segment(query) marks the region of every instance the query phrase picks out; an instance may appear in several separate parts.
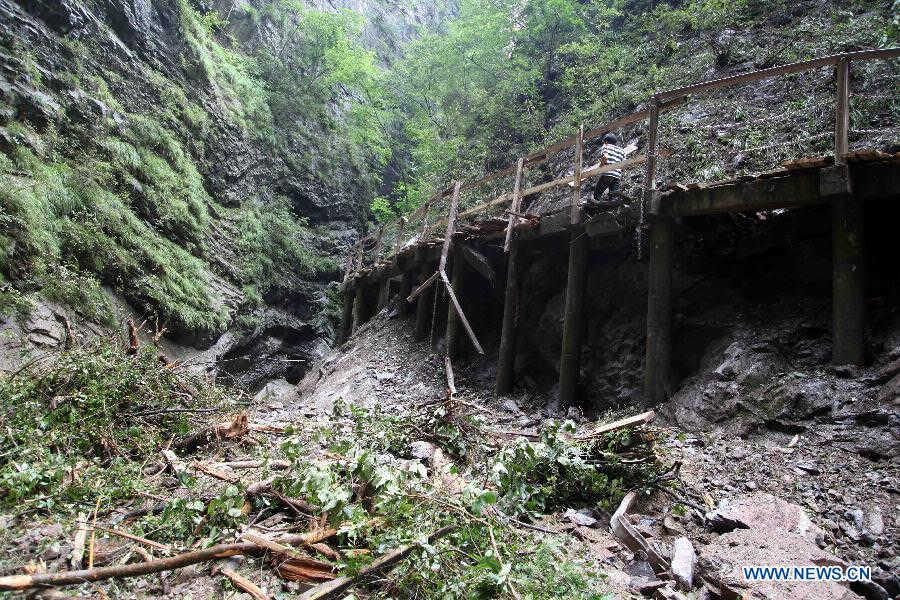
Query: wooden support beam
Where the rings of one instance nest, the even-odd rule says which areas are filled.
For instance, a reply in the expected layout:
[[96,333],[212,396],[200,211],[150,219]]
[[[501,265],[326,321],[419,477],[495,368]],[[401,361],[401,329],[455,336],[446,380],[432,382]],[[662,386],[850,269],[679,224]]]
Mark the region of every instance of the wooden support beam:
[[519,285],[519,264],[520,240],[513,238],[507,258],[506,281],[502,325],[497,374],[495,385],[495,395],[500,396],[508,394],[512,389],[516,348],[516,339],[518,323],[519,299],[520,290]]
[[337,343],[341,344],[348,340],[353,329],[354,303],[355,293],[345,286],[342,294],[343,306],[341,328],[338,337]]
[[520,157],[517,162],[511,203],[510,208],[511,213],[509,217],[509,221],[507,226],[506,235],[504,246],[504,251],[508,253],[513,232],[513,229],[518,220],[515,213],[519,213],[521,201],[521,183],[524,165],[524,159]]
[[425,274],[431,272],[432,267],[426,264],[420,274],[420,279],[422,282],[417,289],[418,294],[415,292],[406,299],[411,302],[413,298],[417,297],[414,336],[415,340],[423,340],[427,338],[431,321],[431,311],[433,300],[431,295],[435,293],[436,287],[430,284],[437,278],[437,271],[433,271],[430,277]]
[[[455,358],[459,352],[459,343],[458,336],[460,319],[456,308],[452,303],[448,303],[448,308],[445,335],[445,339],[446,355],[450,358]],[[451,286],[454,291],[454,295],[458,297],[466,297],[463,291],[464,269],[464,262],[460,253],[457,249],[454,253],[452,268]]]
[[581,222],[582,213],[581,206],[581,188],[582,174],[583,146],[584,126],[580,125],[576,140],[575,147],[573,183],[574,187],[570,212],[570,224],[575,225]]
[[583,227],[572,227],[569,249],[568,272],[565,305],[565,317],[560,362],[559,385],[560,404],[564,407],[573,406],[577,400],[582,342],[585,327],[584,312],[584,301],[587,273],[588,239]]
[[480,354],[484,354],[484,351],[478,340],[465,315],[455,294],[452,286],[445,272],[441,269],[440,274],[448,293],[450,301],[455,309],[463,326],[466,331],[476,350]]
[[646,171],[641,210],[641,217],[654,209],[653,203],[656,189],[656,171],[658,131],[659,103],[657,99],[653,99],[650,109],[648,132],[648,146],[646,154]]
[[442,248],[438,270],[444,273],[450,247],[452,243],[452,239],[455,233],[456,219],[457,216],[461,182],[457,181],[454,186],[454,190],[448,215],[445,235]]
[[673,216],[692,216],[721,214],[743,211],[755,211],[811,205],[824,202],[820,189],[820,170],[803,170],[789,173],[782,177],[776,177],[726,185],[669,192],[658,197],[659,214]]
[[429,277],[425,278],[413,292],[409,294],[406,301],[411,302],[418,297],[430,287],[438,278],[438,271],[434,271]]
[[674,225],[672,219],[664,216],[651,216],[649,248],[650,253],[648,283],[648,308],[645,357],[644,386],[645,397],[648,404],[657,404],[665,399],[669,382],[672,336],[672,273],[674,262]]
[[833,291],[832,302],[833,306],[832,359],[833,364],[863,364],[865,359],[865,295],[866,277],[864,223],[864,203],[854,196],[848,194],[832,199],[833,229]]
[[846,164],[845,155],[848,151],[849,113],[849,60],[843,58],[837,62],[836,71],[837,88],[836,101],[835,138],[835,164]]

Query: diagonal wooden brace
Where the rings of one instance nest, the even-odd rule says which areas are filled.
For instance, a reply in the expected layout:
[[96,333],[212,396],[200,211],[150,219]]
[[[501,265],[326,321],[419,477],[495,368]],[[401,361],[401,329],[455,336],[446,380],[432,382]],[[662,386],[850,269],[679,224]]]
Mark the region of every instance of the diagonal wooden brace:
[[435,273],[431,275],[428,279],[418,286],[407,298],[407,302],[411,302],[415,299],[430,286],[435,282],[439,274],[437,270]]
[[452,303],[462,323],[476,350],[480,354],[485,354],[461,307],[457,299],[451,284],[444,270],[440,270],[439,274],[445,285]]

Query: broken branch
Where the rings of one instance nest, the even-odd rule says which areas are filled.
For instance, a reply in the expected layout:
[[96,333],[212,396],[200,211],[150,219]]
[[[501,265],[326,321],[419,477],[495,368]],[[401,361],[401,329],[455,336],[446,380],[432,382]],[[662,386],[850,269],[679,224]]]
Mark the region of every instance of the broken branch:
[[[353,587],[360,581],[371,575],[393,566],[407,557],[412,551],[421,546],[420,542],[399,548],[377,559],[363,568],[354,576],[343,576],[313,588],[300,596],[299,600],[325,600],[337,597],[337,595]],[[456,529],[455,524],[441,528],[428,536],[427,543],[431,544]]]
[[[41,586],[57,586],[79,584],[89,581],[94,582],[114,578],[132,577],[172,570],[199,563],[222,558],[259,552],[260,547],[250,541],[241,543],[221,544],[200,550],[188,552],[167,558],[140,563],[52,573],[45,573],[0,577],[0,591],[23,590]],[[336,529],[324,529],[317,531],[283,538],[278,542],[291,545],[307,545],[320,542],[336,534]]]

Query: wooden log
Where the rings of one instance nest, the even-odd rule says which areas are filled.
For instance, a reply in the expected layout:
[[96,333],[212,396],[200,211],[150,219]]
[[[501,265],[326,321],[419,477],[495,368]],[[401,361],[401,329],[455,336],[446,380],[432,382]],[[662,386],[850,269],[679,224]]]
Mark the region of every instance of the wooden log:
[[568,268],[564,319],[564,326],[560,361],[559,384],[560,403],[564,407],[575,405],[577,398],[581,350],[585,324],[583,313],[587,271],[588,237],[582,227],[573,227],[570,235]]
[[[421,545],[417,543],[401,547],[375,560],[371,563],[361,568],[356,575],[340,577],[311,589],[300,596],[298,600],[327,600],[335,598],[347,590],[369,577],[393,566],[403,560],[413,551]],[[441,528],[428,536],[427,543],[431,544],[455,530],[456,526],[451,525]]]
[[672,331],[672,276],[674,248],[674,226],[672,220],[666,217],[655,217],[651,223],[650,236],[650,258],[648,282],[648,308],[645,357],[644,388],[645,399],[648,404],[657,404],[665,399],[668,383],[671,358]]
[[848,150],[849,114],[849,60],[843,58],[837,62],[836,71],[837,88],[836,99],[835,134],[835,164],[846,164],[845,156]]
[[519,263],[520,241],[513,238],[507,258],[506,281],[501,336],[499,347],[498,369],[495,385],[495,395],[500,396],[508,394],[512,388],[513,381],[519,306]]
[[[460,347],[458,336],[459,328],[459,317],[456,311],[456,307],[452,303],[448,303],[448,308],[445,335],[445,348],[447,356],[454,359],[459,353]],[[464,262],[459,251],[455,251],[453,260],[451,286],[454,291],[454,296],[459,297],[466,297],[463,290],[464,270]]]
[[[205,549],[188,552],[171,557],[138,563],[69,571],[0,577],[0,591],[23,590],[43,586],[56,586],[81,584],[85,582],[94,582],[114,578],[127,578],[172,570],[206,561],[259,552],[259,548],[256,544],[248,542],[215,545]],[[278,540],[280,543],[292,545],[306,545],[323,541],[333,536],[338,532],[334,529],[322,530],[299,535],[294,535]]]
[[852,195],[844,195],[832,199],[833,292],[832,297],[832,363],[837,364],[863,364],[865,360],[865,317],[866,307],[865,298],[866,276],[864,214],[864,203]]

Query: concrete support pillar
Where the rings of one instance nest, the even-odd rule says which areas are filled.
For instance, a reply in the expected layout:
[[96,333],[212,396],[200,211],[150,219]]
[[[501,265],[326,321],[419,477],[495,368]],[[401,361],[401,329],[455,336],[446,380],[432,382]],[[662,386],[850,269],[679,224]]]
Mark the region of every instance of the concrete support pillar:
[[342,292],[343,307],[342,316],[341,327],[336,340],[338,344],[344,343],[349,337],[352,331],[353,321],[354,293],[345,287]]
[[[416,310],[416,317],[414,334],[415,340],[423,340],[428,337],[431,320],[431,311],[435,287],[439,283],[434,283],[425,290],[417,297]],[[421,285],[434,272],[429,264],[423,267],[419,277],[418,285]]]
[[833,224],[832,240],[833,250],[833,333],[832,363],[837,364],[863,364],[865,357],[865,269],[864,209],[863,202],[847,194],[832,199]]
[[494,393],[498,396],[506,395],[512,390],[516,349],[516,337],[517,333],[520,289],[519,259],[520,243],[516,238],[511,239],[507,262],[506,279],[501,336],[499,347],[498,369]]
[[364,286],[362,282],[358,280],[355,292],[355,297],[353,305],[353,309],[352,328],[351,333],[356,331],[363,323],[366,316]]
[[669,382],[671,359],[672,331],[672,275],[674,260],[674,225],[672,219],[664,216],[652,215],[649,243],[648,305],[644,383],[644,394],[648,403],[655,404],[664,400]]
[[580,366],[580,358],[585,325],[584,314],[584,301],[587,273],[588,238],[583,227],[573,227],[569,247],[569,256],[562,345],[560,364],[559,389],[561,406],[571,406],[576,402],[578,389]]
[[[452,302],[448,301],[445,340],[446,354],[452,358],[458,356],[460,348],[459,334],[461,324],[459,316]],[[457,299],[462,303],[465,297],[464,284],[464,261],[460,252],[456,251],[454,254],[450,281]],[[436,282],[437,286],[442,282]]]

